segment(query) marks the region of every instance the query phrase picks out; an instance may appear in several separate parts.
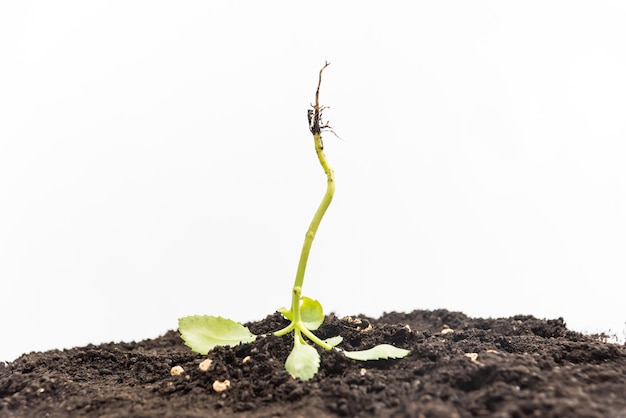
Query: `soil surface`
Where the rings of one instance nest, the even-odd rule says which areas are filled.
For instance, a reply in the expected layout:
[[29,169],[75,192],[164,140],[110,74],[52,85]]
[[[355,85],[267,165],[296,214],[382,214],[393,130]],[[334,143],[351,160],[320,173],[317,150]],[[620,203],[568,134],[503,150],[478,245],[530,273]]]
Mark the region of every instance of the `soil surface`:
[[[218,347],[204,357],[191,352],[175,330],[157,338],[139,342],[113,343],[24,355],[10,363],[0,363],[0,417],[388,417],[616,417],[626,418],[626,345],[606,343],[600,336],[589,336],[567,330],[562,319],[542,320],[529,316],[494,319],[470,318],[461,313],[438,310],[406,313],[388,313],[377,319],[361,316],[341,319],[330,315],[317,333],[322,338],[343,335],[342,347],[349,350],[366,349],[378,343],[390,343],[412,351],[405,359],[362,362],[350,360],[338,352],[321,350],[321,365],[318,375],[306,382],[292,378],[283,367],[294,340],[290,337],[264,337],[253,343],[230,348]],[[287,322],[279,315],[274,314],[258,322],[246,324],[255,335],[281,329]],[[209,357],[212,361],[207,370],[202,371],[199,364]],[[185,371],[177,375],[171,372],[176,365]]]

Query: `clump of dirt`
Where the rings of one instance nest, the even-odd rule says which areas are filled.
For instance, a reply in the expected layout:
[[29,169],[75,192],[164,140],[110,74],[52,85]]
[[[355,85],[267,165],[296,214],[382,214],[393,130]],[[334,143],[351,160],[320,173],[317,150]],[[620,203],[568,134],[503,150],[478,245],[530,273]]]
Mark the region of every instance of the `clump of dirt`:
[[[389,312],[378,318],[360,316],[341,318],[329,315],[317,333],[321,338],[343,335],[343,349],[362,350],[381,343],[389,343],[412,351],[405,359],[363,362],[351,361],[338,352],[320,350],[322,359],[319,373],[307,383],[293,378],[284,370],[284,363],[291,349],[292,337],[264,337],[251,344],[216,348],[206,356],[197,355],[186,348],[177,331],[169,331],[160,337],[139,342],[113,343],[27,354],[9,363],[0,363],[0,417],[210,417],[225,416],[248,417],[532,417],[626,417],[626,345],[607,343],[600,337],[569,331],[562,319],[543,320],[528,316],[493,319],[471,318],[459,312],[418,310],[408,313]],[[281,315],[276,314],[247,325],[254,334],[268,333],[287,325]]]

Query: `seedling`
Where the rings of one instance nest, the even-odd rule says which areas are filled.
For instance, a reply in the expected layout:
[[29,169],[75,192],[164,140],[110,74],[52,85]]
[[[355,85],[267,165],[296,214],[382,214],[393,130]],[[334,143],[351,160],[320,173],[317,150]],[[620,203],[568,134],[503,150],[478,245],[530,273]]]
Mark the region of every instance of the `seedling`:
[[[323,70],[330,65],[327,61],[320,70],[314,105],[307,112],[309,127],[313,137],[316,154],[327,178],[327,187],[326,192],[308,228],[304,241],[293,287],[290,308],[282,308],[278,311],[290,321],[289,325],[272,333],[276,336],[283,336],[293,332],[294,338],[294,346],[285,363],[286,370],[293,376],[303,380],[309,380],[318,372],[320,361],[320,356],[317,350],[307,342],[306,338],[326,350],[337,350],[350,359],[362,361],[406,357],[410,351],[387,344],[382,344],[366,350],[358,351],[346,351],[337,347],[342,341],[342,336],[337,336],[323,340],[312,333],[321,326],[324,320],[323,308],[320,302],[302,295],[302,289],[305,272],[311,246],[321,221],[332,200],[335,190],[334,173],[327,160],[323,151],[322,132],[329,131],[334,133],[328,123],[323,122],[322,117],[323,106],[318,103]],[[258,336],[251,333],[248,328],[232,320],[213,316],[187,316],[179,319],[179,330],[184,341],[195,353],[206,354],[216,346],[231,346],[255,341]]]

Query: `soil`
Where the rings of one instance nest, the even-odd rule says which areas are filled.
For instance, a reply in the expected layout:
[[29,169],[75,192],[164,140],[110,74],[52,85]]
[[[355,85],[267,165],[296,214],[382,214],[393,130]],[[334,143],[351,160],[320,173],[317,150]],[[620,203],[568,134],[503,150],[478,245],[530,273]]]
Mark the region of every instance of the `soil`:
[[[626,418],[626,345],[608,343],[600,336],[585,335],[568,330],[562,319],[544,320],[529,316],[494,319],[470,318],[460,312],[419,310],[409,313],[387,313],[376,319],[362,316],[340,319],[331,314],[317,333],[322,339],[341,334],[345,350],[365,349],[380,343],[390,343],[412,351],[405,359],[361,362],[350,360],[338,352],[320,350],[322,359],[319,374],[305,382],[292,378],[282,367],[291,349],[292,338],[264,337],[251,344],[216,348],[206,356],[197,355],[184,345],[177,331],[170,331],[158,338],[137,342],[112,343],[26,354],[10,363],[0,363],[0,417],[370,417],[601,417]],[[267,333],[285,326],[285,320],[277,313],[260,321],[246,324],[254,334]],[[213,360],[205,372],[198,367],[207,357]],[[185,371],[178,375],[170,371],[178,365]],[[226,380],[231,384],[222,391],[218,384]]]

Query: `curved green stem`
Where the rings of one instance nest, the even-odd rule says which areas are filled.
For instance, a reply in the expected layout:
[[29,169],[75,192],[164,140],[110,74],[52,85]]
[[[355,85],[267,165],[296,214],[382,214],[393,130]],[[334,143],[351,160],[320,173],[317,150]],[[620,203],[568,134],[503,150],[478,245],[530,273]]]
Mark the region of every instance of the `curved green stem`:
[[335,186],[332,169],[329,167],[324,154],[321,148],[321,138],[319,134],[313,135],[316,143],[316,149],[320,162],[325,169],[327,176],[327,190],[311,222],[305,237],[298,266],[292,294],[292,311],[294,311],[294,319],[296,322],[299,318],[299,302],[301,295],[303,282],[307,263],[311,247],[320,223],[324,215],[332,200],[335,190]]
[[305,335],[313,342],[318,345],[327,350],[331,350],[333,347],[325,342],[315,335],[308,329],[305,327],[301,327],[301,332]]
[[321,108],[319,104],[319,92],[321,84],[323,70],[330,64],[326,63],[319,73],[319,77],[313,109],[309,111],[309,126],[310,130],[313,135],[315,150],[320,163],[327,177],[327,190],[308,228],[304,241],[298,266],[292,293],[292,301],[291,308],[293,321],[296,325],[300,323],[300,300],[306,267],[311,247],[320,223],[324,215],[332,200],[335,191],[334,174],[332,169],[329,165],[323,150],[323,144],[321,136],[321,132],[323,128],[328,128],[321,120]]
[[287,334],[296,328],[296,324],[295,322],[291,322],[289,325],[280,330],[273,332],[273,335],[278,336],[282,336]]

